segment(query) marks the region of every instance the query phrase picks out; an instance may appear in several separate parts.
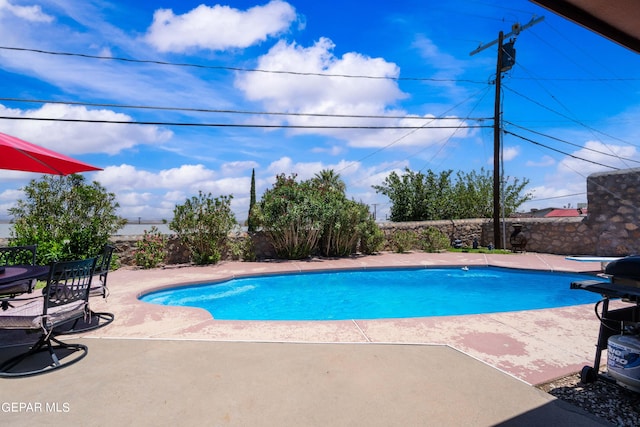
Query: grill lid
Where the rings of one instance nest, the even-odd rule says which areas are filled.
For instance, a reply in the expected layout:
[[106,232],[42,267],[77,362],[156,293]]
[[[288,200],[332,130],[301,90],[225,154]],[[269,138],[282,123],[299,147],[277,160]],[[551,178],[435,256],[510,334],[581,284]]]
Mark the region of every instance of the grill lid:
[[631,279],[640,281],[640,255],[633,255],[610,262],[605,269],[605,274],[615,277]]

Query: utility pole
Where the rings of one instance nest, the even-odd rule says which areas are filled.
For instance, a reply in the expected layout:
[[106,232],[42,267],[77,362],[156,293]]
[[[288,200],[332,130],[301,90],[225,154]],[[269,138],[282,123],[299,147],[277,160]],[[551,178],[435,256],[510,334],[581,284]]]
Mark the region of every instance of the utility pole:
[[498,40],[498,48],[495,87],[494,120],[494,142],[493,151],[494,149],[493,162],[494,167],[493,174],[493,213],[494,235],[494,248],[503,248],[502,239],[502,235],[500,227],[500,214],[501,210],[500,206],[501,180],[501,128],[501,82],[503,58],[503,44],[504,34],[500,30]]
[[[470,53],[471,56],[492,46],[498,43],[495,87],[494,120],[494,144],[493,167],[493,214],[494,248],[504,248],[506,242],[503,242],[502,233],[500,229],[501,222],[500,218],[501,208],[501,199],[500,195],[502,187],[501,180],[501,138],[502,134],[501,123],[501,81],[502,73],[509,70],[515,64],[515,50],[513,46],[516,36],[522,31],[542,21],[545,17],[534,18],[528,23],[522,26],[517,23],[512,26],[512,31],[505,35],[501,30],[497,39],[489,43],[480,46]],[[513,36],[515,37],[506,45],[504,45],[504,39]]]

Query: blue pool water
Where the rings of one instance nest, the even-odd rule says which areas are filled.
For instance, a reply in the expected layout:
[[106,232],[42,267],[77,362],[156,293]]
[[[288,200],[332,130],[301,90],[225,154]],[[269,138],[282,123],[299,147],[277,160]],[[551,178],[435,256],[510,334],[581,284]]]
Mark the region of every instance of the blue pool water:
[[217,319],[228,320],[328,320],[397,318],[473,314],[537,309],[593,303],[599,300],[599,296],[590,292],[568,289],[572,281],[590,279],[587,275],[485,267],[472,267],[468,268],[384,269],[256,276],[208,284],[174,288],[150,293],[140,297],[142,301],[156,304],[205,308]]

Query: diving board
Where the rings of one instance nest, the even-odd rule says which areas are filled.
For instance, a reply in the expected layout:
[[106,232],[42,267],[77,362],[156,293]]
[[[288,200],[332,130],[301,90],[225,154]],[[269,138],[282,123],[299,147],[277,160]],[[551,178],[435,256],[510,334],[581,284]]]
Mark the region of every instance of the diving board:
[[624,257],[611,257],[591,256],[568,256],[564,259],[575,261],[586,262],[611,262],[622,258]]
[[564,258],[571,261],[588,262],[600,262],[603,272],[608,263],[624,258],[625,257],[613,257],[591,256],[568,256]]

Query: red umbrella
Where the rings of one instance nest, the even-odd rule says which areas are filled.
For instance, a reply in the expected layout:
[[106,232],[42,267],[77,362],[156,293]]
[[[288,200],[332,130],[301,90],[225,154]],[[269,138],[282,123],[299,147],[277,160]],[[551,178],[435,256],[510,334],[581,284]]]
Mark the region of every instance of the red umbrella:
[[90,171],[96,171],[101,169],[67,156],[8,135],[0,133],[0,169],[34,172],[59,175],[66,175],[79,172]]

